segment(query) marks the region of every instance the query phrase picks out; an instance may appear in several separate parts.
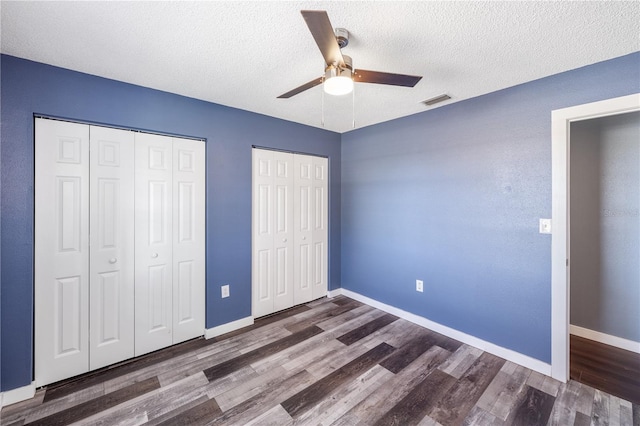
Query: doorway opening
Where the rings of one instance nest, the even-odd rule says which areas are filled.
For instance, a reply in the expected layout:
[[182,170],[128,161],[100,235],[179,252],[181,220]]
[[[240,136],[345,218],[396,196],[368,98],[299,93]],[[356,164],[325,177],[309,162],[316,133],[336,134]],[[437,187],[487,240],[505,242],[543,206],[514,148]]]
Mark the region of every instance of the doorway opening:
[[569,160],[569,248],[571,255],[569,282],[570,350],[570,378],[624,399],[640,404],[640,353],[634,352],[636,346],[640,346],[640,208],[640,111],[572,122],[570,129]]
[[570,307],[571,258],[570,227],[570,163],[571,157],[570,142],[572,123],[640,111],[640,93],[622,97],[553,111],[552,116],[552,281],[552,377],[564,382],[569,379]]

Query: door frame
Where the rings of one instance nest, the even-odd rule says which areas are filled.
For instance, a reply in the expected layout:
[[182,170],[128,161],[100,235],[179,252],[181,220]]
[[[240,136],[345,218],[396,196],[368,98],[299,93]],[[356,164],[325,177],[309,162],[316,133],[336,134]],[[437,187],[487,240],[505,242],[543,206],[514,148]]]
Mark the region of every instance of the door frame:
[[629,95],[552,111],[552,241],[551,249],[552,261],[551,294],[552,298],[551,339],[551,376],[565,383],[569,378],[570,269],[570,252],[569,233],[570,217],[568,213],[570,188],[569,170],[570,162],[570,124],[574,122],[638,111],[640,111],[640,93]]

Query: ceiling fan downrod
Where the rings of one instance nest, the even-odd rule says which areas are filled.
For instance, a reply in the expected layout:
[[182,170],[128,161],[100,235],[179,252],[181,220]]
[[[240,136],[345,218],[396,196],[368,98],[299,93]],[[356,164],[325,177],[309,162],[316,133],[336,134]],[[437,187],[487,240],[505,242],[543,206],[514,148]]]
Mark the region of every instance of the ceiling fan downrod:
[[344,28],[335,28],[335,34],[336,40],[340,49],[341,49],[347,46],[349,42],[349,31]]

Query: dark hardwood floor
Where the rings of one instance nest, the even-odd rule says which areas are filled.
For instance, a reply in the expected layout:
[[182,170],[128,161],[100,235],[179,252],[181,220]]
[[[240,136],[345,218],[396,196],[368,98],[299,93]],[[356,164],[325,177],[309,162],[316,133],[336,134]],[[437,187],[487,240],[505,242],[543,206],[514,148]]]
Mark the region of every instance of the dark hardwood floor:
[[579,382],[632,402],[640,405],[640,354],[625,350],[573,335],[570,335],[570,378]]
[[38,390],[34,398],[3,408],[0,414],[1,425],[141,425],[347,425],[625,425],[640,424],[640,406],[573,380],[566,384],[340,295],[332,299],[324,298],[257,321],[254,325],[210,340],[198,339]]

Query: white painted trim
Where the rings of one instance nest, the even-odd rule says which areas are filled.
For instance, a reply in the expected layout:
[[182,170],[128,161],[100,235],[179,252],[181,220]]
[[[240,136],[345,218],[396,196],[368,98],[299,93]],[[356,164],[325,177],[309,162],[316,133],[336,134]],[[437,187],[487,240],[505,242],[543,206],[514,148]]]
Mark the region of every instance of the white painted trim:
[[568,205],[569,182],[568,173],[570,159],[568,153],[570,136],[569,132],[571,122],[636,111],[640,111],[640,93],[621,97],[552,111],[552,239],[551,254],[552,258],[551,285],[552,307],[551,376],[565,383],[569,378],[569,283],[570,266],[567,261],[570,257],[570,248],[568,242],[569,217],[567,213]]
[[570,325],[570,334],[574,335],[615,347],[640,354],[640,342],[630,340],[600,332],[574,325]]
[[0,408],[22,401],[35,397],[36,386],[34,381],[30,385],[28,385],[0,393]]
[[342,288],[337,288],[339,289],[336,289],[328,291],[327,296],[329,298],[333,298],[342,294]]
[[250,316],[238,320],[223,324],[222,325],[207,329],[206,328],[204,336],[206,340],[223,334],[237,330],[244,327],[249,326],[254,324],[254,317]]
[[340,293],[346,296],[381,310],[392,314],[406,320],[464,343],[475,347],[548,376],[551,374],[551,365],[517,352],[494,344],[419,316],[359,294],[346,289],[340,289]]

